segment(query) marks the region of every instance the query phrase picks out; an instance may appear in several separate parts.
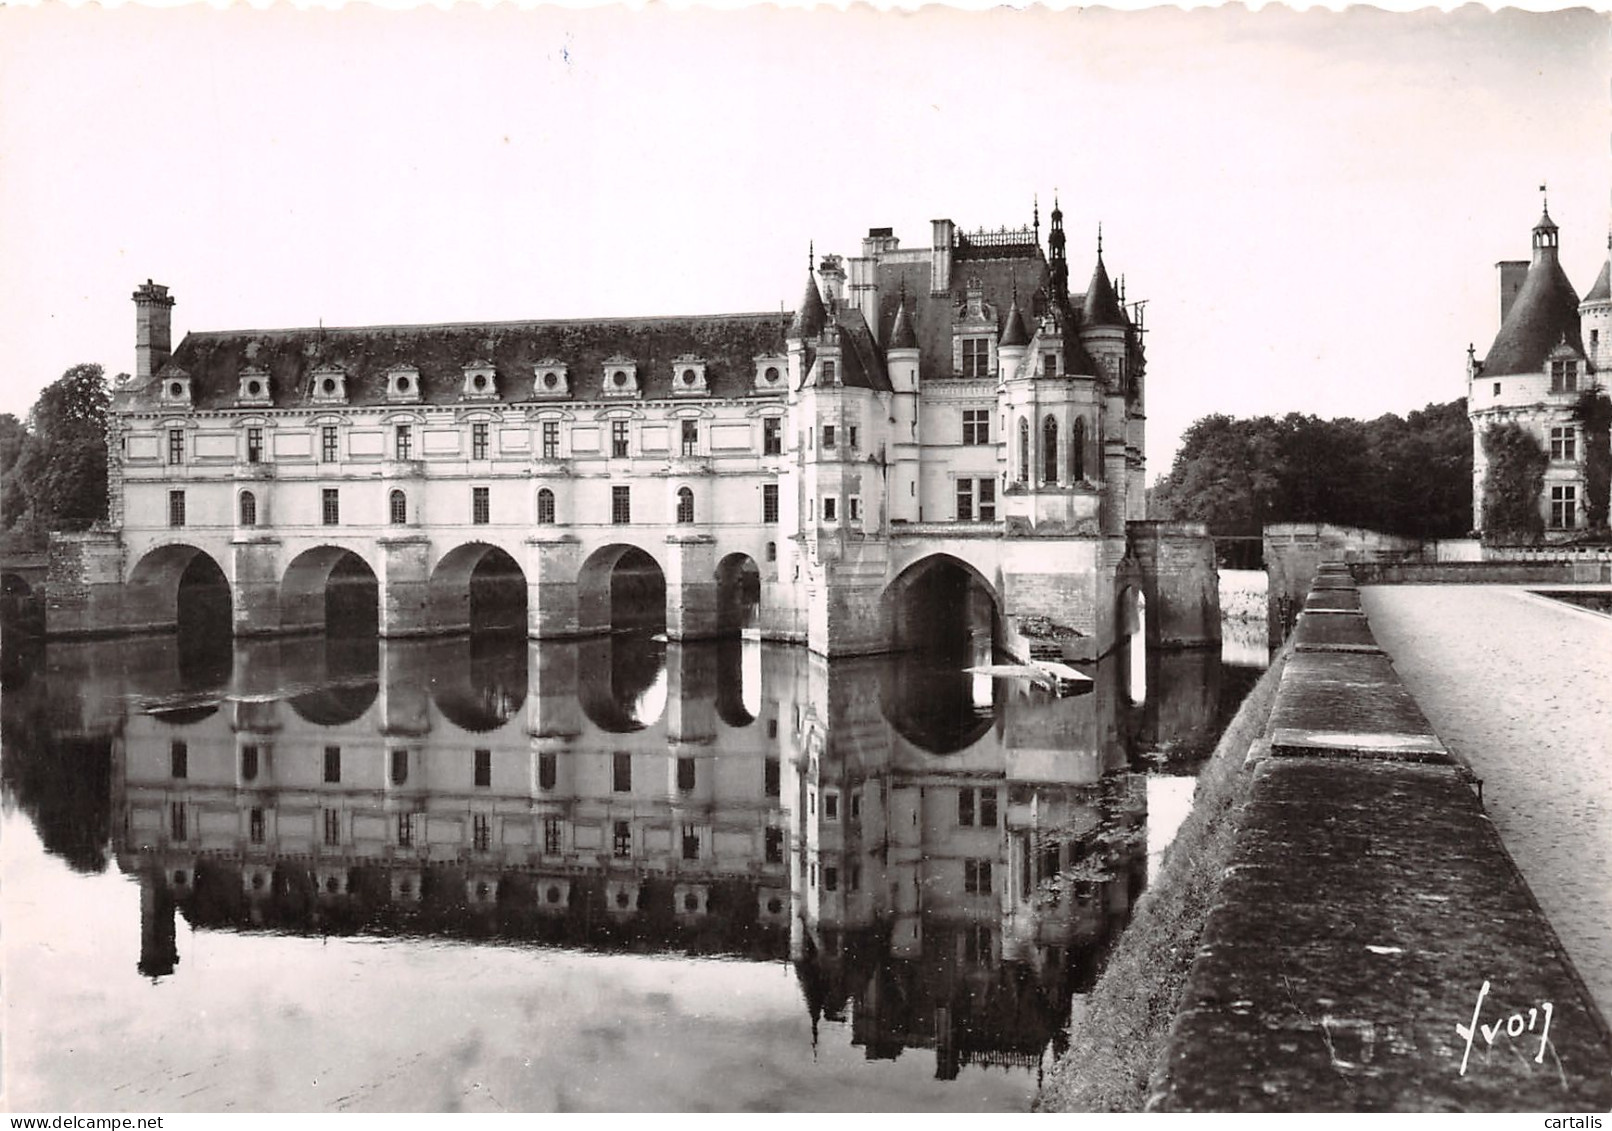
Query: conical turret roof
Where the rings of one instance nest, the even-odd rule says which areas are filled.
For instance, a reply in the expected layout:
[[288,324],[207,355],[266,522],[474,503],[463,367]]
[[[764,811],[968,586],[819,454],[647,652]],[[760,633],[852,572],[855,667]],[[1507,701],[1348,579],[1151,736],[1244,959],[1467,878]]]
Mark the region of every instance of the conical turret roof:
[[889,349],[918,349],[918,344],[912,322],[908,316],[904,297],[898,308],[896,317],[891,329]]
[[1107,272],[1100,252],[1096,267],[1085,295],[1082,311],[1084,324],[1088,326],[1115,326],[1122,327],[1127,324],[1115,290]]
[[1601,270],[1588,294],[1582,300],[1584,304],[1612,302],[1612,254],[1604,263]]
[[1000,347],[1023,347],[1029,345],[1029,336],[1024,319],[1019,307],[1015,291],[999,343]]
[[1529,374],[1540,372],[1548,355],[1564,340],[1579,353],[1583,354],[1578,297],[1555,255],[1535,258],[1484,361],[1484,375]]
[[809,270],[805,291],[790,327],[789,336],[796,338],[814,338],[820,333],[826,322],[826,309],[813,274]]

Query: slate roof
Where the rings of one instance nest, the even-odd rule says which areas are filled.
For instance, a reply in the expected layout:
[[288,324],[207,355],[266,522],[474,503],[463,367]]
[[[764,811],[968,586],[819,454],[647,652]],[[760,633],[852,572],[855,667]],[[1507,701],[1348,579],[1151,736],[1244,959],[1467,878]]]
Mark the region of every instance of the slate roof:
[[1085,325],[1109,327],[1118,326],[1122,327],[1128,324],[1100,253],[1099,253],[1096,267],[1082,304],[1082,320]]
[[808,338],[816,336],[827,323],[827,313],[814,275],[809,271],[801,303],[790,325],[789,333],[791,337]]
[[890,332],[888,349],[917,349],[917,342],[911,318],[908,316],[905,305],[905,296],[903,292],[894,323]]
[[[833,312],[833,321],[838,330],[841,360],[836,384],[845,387],[871,389],[884,392],[893,391],[882,351],[878,347],[859,308],[842,306]],[[815,387],[818,381],[809,374],[819,352],[820,339],[807,341],[805,362],[808,372],[807,386]]]
[[1582,303],[1612,302],[1612,257],[1603,262],[1601,270],[1588,294],[1584,296]]
[[499,402],[532,401],[535,364],[552,359],[567,365],[572,400],[598,399],[603,390],[605,359],[619,354],[635,361],[639,386],[647,400],[672,395],[673,359],[690,355],[705,361],[707,383],[712,397],[740,397],[752,392],[756,355],[783,355],[788,314],[771,312],[707,316],[199,332],[187,334],[164,369],[149,382],[119,390],[119,408],[136,411],[158,406],[158,381],[177,366],[192,377],[192,404],[203,410],[235,407],[241,370],[253,365],[267,372],[274,407],[303,405],[314,369],[335,364],[345,370],[348,406],[383,405],[387,402],[387,370],[410,364],[419,370],[422,404],[459,404],[463,387],[463,366],[485,360],[495,367]]
[[1482,373],[1486,376],[1538,373],[1542,371],[1547,356],[1565,339],[1580,358],[1584,357],[1577,295],[1554,253],[1545,253],[1535,259],[1484,361]]
[[1016,290],[1008,311],[999,345],[1007,347],[1022,347],[1028,345],[1030,339],[1018,302]]
[[[978,279],[987,302],[1005,312],[1010,306],[1015,282],[1021,294],[1031,294],[1031,313],[1038,316],[1050,302],[1048,263],[1039,250],[1033,255],[959,260],[955,259],[948,293],[931,295],[930,257],[910,262],[881,262],[878,267],[880,341],[890,341],[903,285],[920,355],[921,372],[928,378],[952,376],[955,370],[952,345],[954,310],[963,303],[969,279]],[[1071,349],[1072,335],[1066,336],[1066,350]]]

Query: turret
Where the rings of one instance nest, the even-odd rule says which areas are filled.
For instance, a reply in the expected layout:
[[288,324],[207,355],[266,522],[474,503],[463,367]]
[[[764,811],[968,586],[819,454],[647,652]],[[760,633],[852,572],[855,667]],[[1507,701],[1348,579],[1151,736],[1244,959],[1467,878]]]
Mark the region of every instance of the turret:
[[[1603,375],[1612,365],[1612,236],[1608,237],[1608,255],[1593,285],[1580,304],[1580,312],[1585,349],[1592,371]],[[1604,376],[1596,378],[1603,385],[1608,383]]]
[[892,520],[917,521],[919,516],[917,492],[921,449],[921,418],[918,406],[919,376],[919,348],[913,323],[906,310],[906,295],[903,287],[895,318],[890,331],[886,359],[890,380],[895,393],[891,407],[890,460],[892,467],[887,507]]
[[134,375],[137,385],[142,385],[161,369],[171,356],[171,310],[176,300],[169,296],[167,286],[156,284],[149,279],[131,295],[136,306],[136,366]]
[[1018,302],[1017,288],[1015,284],[1010,307],[998,345],[999,379],[1004,382],[1018,376],[1032,375],[1030,370],[1020,372],[1030,339]]

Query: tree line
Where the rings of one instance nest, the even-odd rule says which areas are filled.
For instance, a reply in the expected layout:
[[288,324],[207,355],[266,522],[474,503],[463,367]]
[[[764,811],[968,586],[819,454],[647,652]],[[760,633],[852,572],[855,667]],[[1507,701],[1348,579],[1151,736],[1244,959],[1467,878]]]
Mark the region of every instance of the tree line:
[[1150,515],[1206,522],[1215,535],[1258,535],[1266,523],[1326,522],[1421,538],[1464,537],[1472,528],[1473,439],[1464,398],[1399,416],[1389,413],[1373,420],[1325,419],[1296,413],[1241,419],[1219,414],[1199,419],[1187,430],[1170,472],[1149,492]]
[[24,538],[44,538],[50,531],[80,531],[107,517],[107,459],[106,442],[111,396],[102,366],[82,363],[71,368],[42,392],[23,423],[10,413],[0,414],[0,529]]

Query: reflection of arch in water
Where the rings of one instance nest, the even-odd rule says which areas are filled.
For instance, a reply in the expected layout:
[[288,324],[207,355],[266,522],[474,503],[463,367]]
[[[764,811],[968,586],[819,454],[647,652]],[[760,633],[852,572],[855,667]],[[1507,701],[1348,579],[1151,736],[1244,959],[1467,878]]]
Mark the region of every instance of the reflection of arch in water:
[[286,570],[281,583],[281,627],[290,630],[322,630],[330,634],[371,635],[376,632],[379,620],[379,586],[375,573],[366,561],[352,550],[340,546],[324,545],[305,551],[294,558]]
[[508,634],[477,634],[434,641],[429,652],[432,698],[442,715],[462,730],[473,733],[484,733],[500,729],[523,710],[528,686],[529,646],[525,637]]
[[716,570],[717,594],[717,632],[726,635],[754,632],[758,629],[761,594],[761,574],[755,562],[748,554],[732,553],[721,559]]
[[148,552],[136,564],[123,588],[124,622],[129,628],[177,628],[184,634],[231,635],[232,602],[228,580],[219,564],[208,553],[188,544],[177,543],[158,547]]
[[458,546],[440,559],[431,575],[430,596],[432,623],[436,629],[501,630],[524,630],[527,625],[528,593],[526,576],[514,558],[506,551],[489,543],[473,542]]
[[761,713],[761,644],[759,640],[747,638],[739,640],[726,639],[716,642],[716,684],[715,707],[719,718],[729,727],[742,728],[751,725]]
[[989,649],[1000,636],[998,606],[995,588],[972,564],[948,554],[936,553],[912,563],[887,585],[882,598],[894,649],[939,648],[967,656],[971,662],[982,647],[989,663]]
[[665,711],[668,680],[665,643],[637,633],[582,641],[577,645],[578,701],[588,718],[602,730],[612,733],[628,733],[644,729],[658,721]]
[[284,641],[281,653],[281,667],[301,688],[289,700],[294,711],[304,720],[317,726],[341,726],[357,721],[374,703],[378,694],[379,642],[375,637],[327,637]]
[[[973,675],[943,654],[919,651],[868,661],[866,673],[848,670],[846,678],[879,680],[881,712],[896,732],[913,745],[932,754],[949,754],[972,747],[990,731],[997,718],[997,681],[988,679],[990,698],[980,703]],[[842,678],[836,669],[835,679]]]
[[1122,584],[1117,599],[1115,622],[1116,645],[1123,650],[1121,676],[1125,693],[1132,703],[1144,703],[1147,697],[1146,600],[1139,584]]
[[666,585],[664,572],[658,561],[646,551],[632,545],[612,544],[596,551],[582,564],[577,583],[579,628],[584,632],[643,628],[655,631],[664,630],[666,623]]

